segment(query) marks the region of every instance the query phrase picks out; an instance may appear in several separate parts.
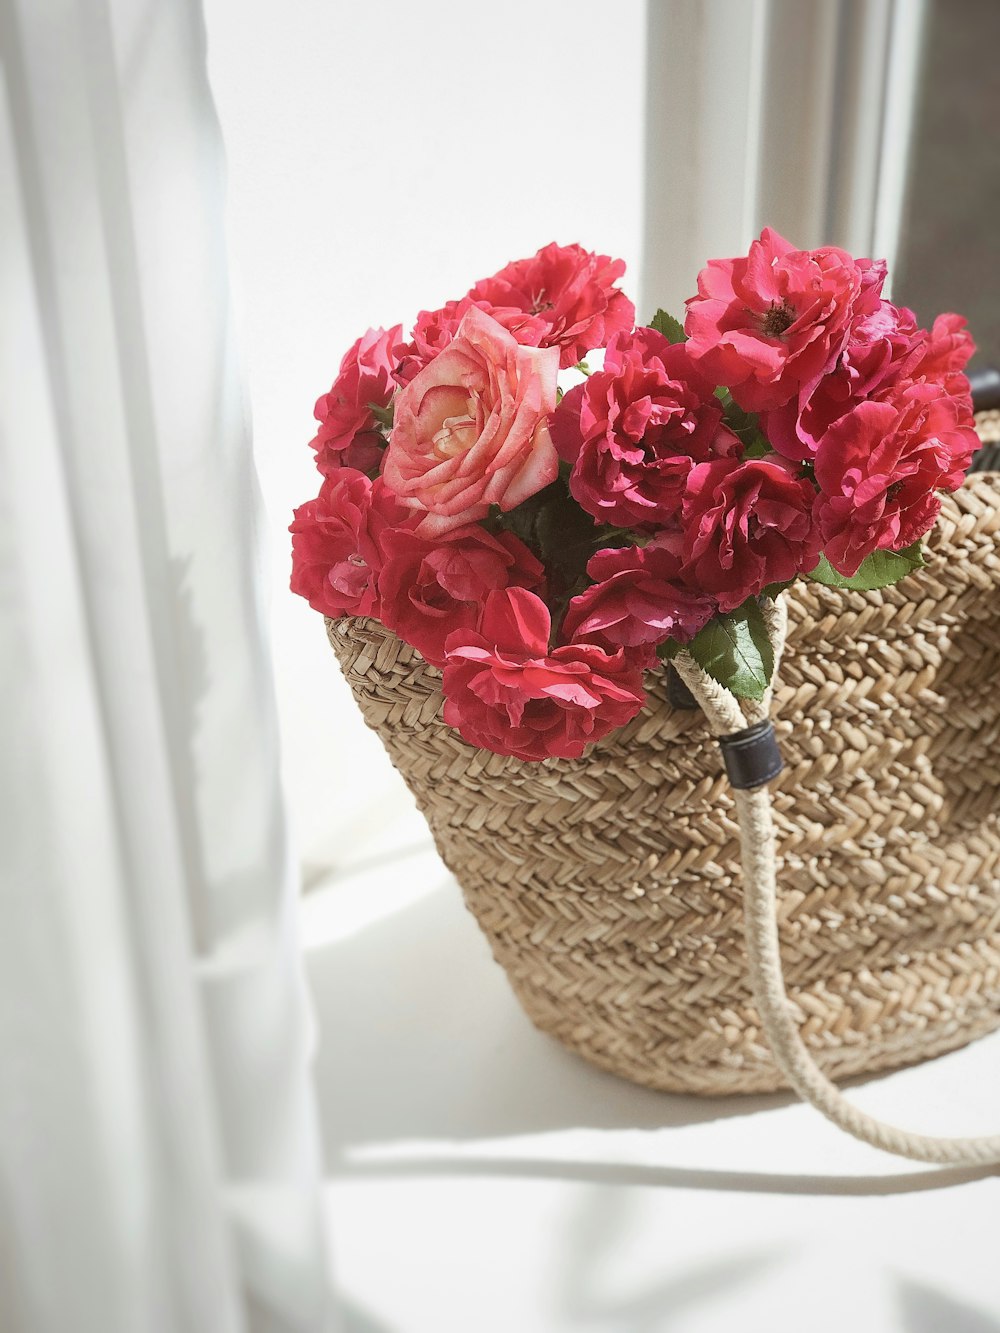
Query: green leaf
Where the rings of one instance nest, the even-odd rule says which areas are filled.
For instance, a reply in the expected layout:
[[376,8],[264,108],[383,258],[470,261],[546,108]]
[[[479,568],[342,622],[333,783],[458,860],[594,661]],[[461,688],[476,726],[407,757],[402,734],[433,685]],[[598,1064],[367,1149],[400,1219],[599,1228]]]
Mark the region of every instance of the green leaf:
[[687,646],[694,660],[712,677],[739,698],[761,699],[774,671],[773,650],[757,600],[751,598],[733,612],[715,617]]
[[391,401],[388,406],[383,407],[375,403],[368,403],[367,405],[372,414],[383,428],[387,430],[391,430],[394,418],[394,405]]
[[760,458],[772,452],[770,444],[760,428],[758,416],[741,408],[732,398],[724,402],[723,417],[725,422],[738,437],[743,445],[744,456],[748,458]]
[[793,580],[789,580],[782,582],[777,582],[767,585],[762,591],[760,595],[773,601],[792,584]]
[[480,520],[481,525],[490,533],[494,535],[503,528],[503,514],[498,505],[494,504],[490,506],[487,516]]
[[687,338],[681,323],[666,311],[659,309],[651,321],[649,327],[662,334],[670,343],[674,344],[686,342]]
[[539,505],[529,500],[509,511],[502,511],[496,506],[491,506],[490,517],[494,518],[497,528],[511,532],[537,553],[544,555],[541,551],[537,528],[540,512]]
[[915,569],[925,565],[920,541],[899,552],[877,551],[866,558],[855,575],[848,577],[836,571],[825,556],[821,556],[818,566],[806,576],[811,580],[832,588],[866,591],[877,589],[892,585]]
[[597,548],[598,524],[570,497],[565,476],[561,474],[558,479],[511,510],[499,514],[497,526],[515,534],[543,561],[550,575],[550,592],[557,597],[562,590],[574,584],[584,571],[588,560]]
[[657,655],[660,660],[665,662],[673,659],[681,649],[683,645],[672,639],[667,639],[657,646]]
[[746,411],[730,398],[725,404],[724,415],[726,422],[734,432],[741,436],[751,434],[759,429],[759,420],[756,414]]

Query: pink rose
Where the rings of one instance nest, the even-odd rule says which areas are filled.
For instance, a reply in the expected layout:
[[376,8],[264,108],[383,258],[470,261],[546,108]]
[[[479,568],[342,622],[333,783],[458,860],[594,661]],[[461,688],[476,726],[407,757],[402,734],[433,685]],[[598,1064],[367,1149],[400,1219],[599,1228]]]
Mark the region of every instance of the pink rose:
[[685,584],[681,538],[679,533],[659,532],[647,545],[604,549],[593,555],[586,568],[593,584],[570,602],[561,631],[567,642],[594,642],[612,652],[619,648],[643,651],[638,659],[646,666],[655,663],[655,646],[669,638],[685,644],[705,626],[718,609],[713,599]]
[[945,313],[937,317],[927,338],[924,354],[910,372],[913,378],[924,378],[942,384],[950,391],[951,377],[961,374],[976,350],[976,346],[966,327],[966,319],[954,313]]
[[472,745],[533,762],[552,757],[578,759],[588,745],[630,721],[645,703],[641,670],[621,653],[610,654],[592,644],[569,644],[549,650],[550,614],[544,602],[533,593],[517,587],[489,594],[478,631],[459,631],[449,637],[443,678],[444,718]]
[[600,522],[626,527],[666,524],[678,513],[688,474],[695,462],[733,454],[740,449],[738,438],[722,425],[722,411],[711,384],[697,371],[684,345],[673,345],[653,329],[644,328],[611,340],[603,369],[567,393],[550,421],[552,437],[562,459],[573,464],[568,487],[579,505]]
[[518,308],[495,307],[485,300],[474,300],[467,296],[457,301],[449,301],[440,310],[420,312],[411,335],[411,342],[404,346],[397,375],[398,382],[405,384],[451,342],[467,310],[474,305],[491,316],[512,334],[517,342],[526,346],[540,346],[549,326],[542,318],[528,314]]
[[341,362],[339,373],[330,390],[316,401],[314,415],[321,424],[310,446],[316,451],[316,465],[325,476],[345,465],[367,472],[376,470],[385,444],[370,405],[387,408],[395,388],[393,377],[402,350],[401,325],[388,330],[370,329],[352,345]]
[[614,283],[625,271],[624,261],[588,252],[578,245],[562,246],[552,243],[537,252],[533,258],[512,262],[495,275],[476,284],[468,295],[498,308],[517,309],[544,322],[547,330],[539,345],[561,349],[560,365],[565,369],[579,362],[592,349],[605,346],[615,334],[632,329],[635,316],[635,306]]
[[377,580],[382,622],[413,646],[432,664],[443,667],[445,657],[444,641],[451,632],[475,629],[489,592],[514,585],[537,589],[544,582],[545,568],[515,535],[503,532],[493,536],[480,525],[475,524],[448,532],[431,541],[405,529],[388,531],[380,542],[385,560]]
[[683,509],[684,552],[688,582],[716,598],[721,612],[731,611],[772,584],[785,582],[816,567],[820,549],[819,533],[811,515],[816,495],[813,485],[784,460],[769,458],[742,462],[728,459],[699,464],[690,473]]
[[857,260],[835,246],[800,252],[773,230],[767,227],[752,245],[747,257],[710,261],[698,276],[698,295],[688,300],[686,322],[689,351],[712,382],[729,386],[736,401],[747,410],[762,411],[778,407],[832,368],[846,344],[856,304],[868,309],[877,298],[885,267]]
[[790,402],[764,415],[761,426],[774,448],[786,457],[796,460],[812,459],[828,428],[841,416],[860,402],[915,372],[928,347],[928,334],[917,327],[914,313],[906,307],[898,308],[887,301],[880,301],[874,311],[863,315],[853,322],[847,344],[837,364],[823,377],[804,386]]
[[386,529],[408,521],[408,511],[386,490],[380,479],[373,482],[364,474],[345,465],[325,478],[318,497],[295,510],[291,531],[293,535],[292,591],[305,598],[314,609],[332,618],[344,615],[379,616],[380,607],[376,581],[382,562],[380,543]]
[[825,435],[816,456],[815,473],[820,492],[815,510],[826,556],[839,573],[852,577],[866,558],[876,550],[902,551],[924,535],[933,525],[941,506],[936,491],[958,489],[979,443],[967,403],[944,392],[942,387],[922,380],[901,385],[897,397],[860,403],[838,420]]
[[549,484],[558,474],[558,457],[551,441],[546,418],[555,405],[558,356],[553,349],[524,348],[492,317],[474,306],[467,310],[453,339],[397,396],[394,424],[383,470],[385,481],[396,494],[413,500],[428,512],[420,527],[425,536],[485,517],[493,503],[506,512]]

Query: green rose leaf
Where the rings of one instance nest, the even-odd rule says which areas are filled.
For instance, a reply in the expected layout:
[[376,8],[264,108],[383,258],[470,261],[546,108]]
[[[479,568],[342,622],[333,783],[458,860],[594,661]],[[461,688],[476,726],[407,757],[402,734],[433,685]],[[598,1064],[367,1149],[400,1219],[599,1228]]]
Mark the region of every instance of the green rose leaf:
[[712,677],[739,698],[761,699],[771,679],[774,668],[773,650],[759,605],[752,597],[733,612],[715,617],[686,647],[695,661]]
[[775,601],[779,595],[790,587],[794,580],[788,580],[783,582],[777,582],[766,586],[762,591],[761,596]]
[[868,556],[854,575],[849,577],[842,575],[835,570],[826,557],[821,555],[819,565],[806,576],[811,580],[830,587],[841,589],[868,591],[892,585],[914,570],[925,565],[920,540],[899,552],[877,551]]
[[393,425],[394,413],[394,403],[390,402],[389,406],[384,406],[374,403],[368,403],[367,405],[372,414],[383,428],[390,431]]
[[681,323],[666,311],[659,309],[648,326],[660,333],[672,344],[684,343],[688,340]]
[[742,408],[730,397],[724,407],[724,418],[731,429],[740,436],[749,435],[759,430],[759,423],[757,415]]
[[658,645],[656,650],[658,656],[661,661],[666,662],[672,660],[683,647],[680,643],[672,639],[668,639]]
[[723,411],[724,422],[739,438],[743,446],[744,456],[748,458],[760,458],[772,452],[770,444],[760,429],[758,416],[741,408],[735,401],[730,398],[724,402]]
[[769,456],[774,457],[769,441],[759,431],[744,445],[744,459],[761,459]]

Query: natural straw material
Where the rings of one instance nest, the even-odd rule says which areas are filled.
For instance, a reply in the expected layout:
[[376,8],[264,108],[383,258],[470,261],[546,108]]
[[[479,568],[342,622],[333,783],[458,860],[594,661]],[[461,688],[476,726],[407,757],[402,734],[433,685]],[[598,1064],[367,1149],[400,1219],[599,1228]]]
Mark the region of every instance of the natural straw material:
[[988,444],[1000,442],[1000,410],[994,409],[976,414],[976,429],[983,443]]
[[[888,1124],[860,1110],[821,1072],[802,1039],[786,993],[777,920],[778,903],[777,860],[770,795],[766,783],[754,789],[734,791],[741,834],[745,936],[751,985],[768,1045],[779,1068],[796,1091],[842,1129],[860,1139],[886,1151],[929,1163],[978,1167],[1000,1165],[1000,1135],[961,1138],[930,1136]],[[686,651],[677,655],[676,668],[707,717],[713,734],[722,737],[768,720],[771,702],[770,691],[760,703],[749,703],[743,711],[739,702],[708,676]],[[787,634],[787,614],[782,600],[766,604],[765,618],[778,670]]]
[[[929,567],[878,593],[842,592],[799,581],[787,595],[790,631],[771,709],[787,766],[771,787],[778,858],[780,944],[789,1001],[805,1048],[833,1078],[904,1064],[953,1048],[1000,1025],[1000,479],[988,473],[974,477],[946,505],[930,543]],[[650,676],[650,703],[641,715],[579,760],[530,764],[471,748],[441,721],[440,674],[381,625],[361,618],[328,622],[329,637],[360,707],[416,796],[438,845],[527,1013],[537,1025],[595,1063],[650,1087],[704,1093],[766,1090],[786,1085],[759,1027],[744,948],[740,834],[734,799],[703,712],[673,711],[662,675]]]

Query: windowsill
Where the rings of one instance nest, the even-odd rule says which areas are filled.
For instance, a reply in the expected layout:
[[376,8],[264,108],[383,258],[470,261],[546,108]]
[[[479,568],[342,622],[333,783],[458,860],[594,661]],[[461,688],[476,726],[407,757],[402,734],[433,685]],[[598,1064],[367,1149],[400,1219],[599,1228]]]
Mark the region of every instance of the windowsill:
[[[843,1328],[849,1319],[881,1333],[984,1332],[997,1328],[983,1313],[995,1310],[995,1180],[903,1162],[854,1142],[788,1096],[706,1099],[657,1094],[593,1069],[530,1026],[434,849],[427,844],[311,892],[302,906],[302,933],[321,1035],[317,1079],[329,1176],[335,1263],[343,1289],[368,1314],[351,1328],[419,1333],[561,1333],[565,1330],[752,1330],[768,1328],[768,1311],[794,1309],[798,1291],[810,1333]],[[935,1133],[995,1132],[1000,1044],[999,1034],[938,1060],[855,1085],[856,1100],[880,1116]],[[829,1274],[839,1269],[851,1279],[831,1289]],[[963,1246],[940,1243],[961,1231]]]

